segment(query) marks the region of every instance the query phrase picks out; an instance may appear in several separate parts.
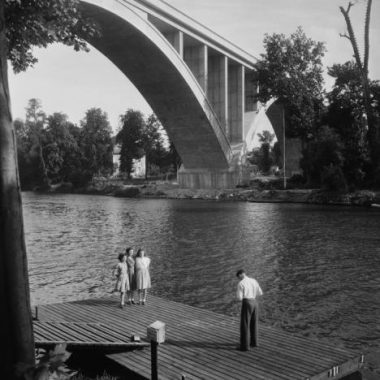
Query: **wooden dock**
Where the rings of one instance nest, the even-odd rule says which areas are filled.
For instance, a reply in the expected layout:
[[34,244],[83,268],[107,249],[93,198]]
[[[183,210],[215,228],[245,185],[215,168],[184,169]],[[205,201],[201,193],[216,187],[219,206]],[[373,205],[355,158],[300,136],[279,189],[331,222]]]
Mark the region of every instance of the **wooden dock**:
[[[38,326],[35,330],[36,341],[52,339],[57,341],[74,340],[70,334],[78,334],[78,340],[85,339],[79,336],[81,331],[78,326],[82,324],[101,324],[104,338],[110,340],[105,331],[112,335],[116,343],[125,342],[133,333],[145,338],[147,326],[159,319],[166,324],[166,341],[158,349],[158,379],[193,380],[197,379],[218,380],[246,379],[259,380],[308,380],[341,379],[359,369],[363,358],[356,353],[314,340],[296,336],[261,324],[259,330],[259,346],[247,352],[236,350],[239,338],[239,319],[156,297],[150,296],[146,305],[132,305],[120,310],[117,297],[106,298],[47,305],[38,307]],[[142,349],[109,354],[109,358],[145,378],[150,379],[150,346]],[[96,329],[88,328],[85,337],[91,340],[97,339]]]

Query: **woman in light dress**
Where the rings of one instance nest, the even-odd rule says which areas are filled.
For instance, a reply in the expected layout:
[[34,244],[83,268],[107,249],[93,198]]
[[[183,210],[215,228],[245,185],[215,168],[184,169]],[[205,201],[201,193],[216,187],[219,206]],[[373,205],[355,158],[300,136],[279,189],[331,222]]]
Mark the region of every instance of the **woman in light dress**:
[[126,261],[128,269],[128,275],[130,288],[128,292],[127,290],[127,295],[128,299],[127,304],[135,304],[134,297],[134,292],[136,288],[135,273],[135,262],[134,257],[133,255],[134,251],[132,247],[130,247],[126,249]]
[[139,249],[136,256],[135,263],[135,272],[136,288],[138,292],[139,298],[139,304],[145,305],[146,301],[147,291],[151,286],[151,281],[149,272],[150,262],[150,258],[145,257],[145,253],[143,249]]
[[126,262],[127,258],[125,254],[119,254],[118,258],[119,262],[116,266],[114,271],[114,275],[116,278],[115,291],[119,291],[120,293],[120,307],[122,308],[124,307],[125,293],[130,290],[128,271],[127,263]]

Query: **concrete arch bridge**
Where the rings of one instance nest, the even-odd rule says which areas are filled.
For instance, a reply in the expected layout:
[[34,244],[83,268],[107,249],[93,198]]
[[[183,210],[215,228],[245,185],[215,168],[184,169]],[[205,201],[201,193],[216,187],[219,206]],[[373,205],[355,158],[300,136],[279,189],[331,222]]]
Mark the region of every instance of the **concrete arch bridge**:
[[82,0],[81,5],[85,13],[97,21],[102,29],[101,36],[87,41],[102,53],[122,71],[142,94],[158,117],[174,144],[182,160],[183,164],[178,174],[180,186],[194,188],[231,188],[244,180],[244,163],[247,144],[246,139],[252,137],[257,112],[255,71],[254,66],[256,59],[236,46],[161,0]]

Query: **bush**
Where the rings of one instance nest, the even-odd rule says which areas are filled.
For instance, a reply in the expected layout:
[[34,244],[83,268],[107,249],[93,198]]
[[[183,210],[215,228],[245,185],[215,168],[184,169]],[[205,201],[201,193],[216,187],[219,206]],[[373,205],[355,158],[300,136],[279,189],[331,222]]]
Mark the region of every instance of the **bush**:
[[104,375],[96,376],[96,378],[92,377],[88,377],[82,373],[80,373],[71,378],[73,379],[71,380],[117,380],[117,378],[110,375],[105,372],[102,374]]
[[306,181],[305,177],[301,174],[294,174],[288,179],[287,184],[292,188],[304,188],[306,183]]
[[133,198],[139,196],[140,193],[140,189],[137,187],[127,187],[122,189],[118,189],[114,192],[114,196],[118,197],[122,197]]
[[332,164],[323,168],[321,175],[321,186],[323,190],[332,191],[336,191],[347,192],[347,183],[342,171],[342,169],[338,166]]

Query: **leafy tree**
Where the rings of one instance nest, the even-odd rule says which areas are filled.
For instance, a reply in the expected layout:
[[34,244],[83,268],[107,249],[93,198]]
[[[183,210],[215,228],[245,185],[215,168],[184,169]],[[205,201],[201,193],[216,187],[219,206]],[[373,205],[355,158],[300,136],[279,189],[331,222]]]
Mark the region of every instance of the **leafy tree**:
[[357,70],[361,80],[362,90],[362,96],[366,117],[366,123],[368,127],[368,139],[370,154],[372,160],[373,170],[380,170],[380,117],[373,112],[374,110],[372,104],[371,83],[368,74],[368,68],[370,44],[369,40],[370,20],[372,4],[372,0],[366,0],[367,4],[364,27],[364,58],[362,60],[354,31],[349,14],[354,3],[350,1],[346,9],[340,5],[340,10],[345,20],[347,28],[347,33],[341,35],[349,40],[352,46]]
[[271,133],[267,130],[265,130],[261,133],[258,133],[259,141],[259,142],[263,144],[263,143],[267,143],[271,145],[275,137],[275,135]]
[[174,169],[175,174],[176,173],[181,165],[182,161],[172,141],[170,141],[169,144],[168,161],[173,169]]
[[275,137],[275,135],[266,130],[258,134],[260,144],[261,143],[260,147],[254,148],[248,156],[248,161],[252,164],[257,166],[262,173],[267,174],[274,163],[275,162],[274,158],[274,154],[272,146],[272,143]]
[[272,98],[278,98],[285,108],[286,133],[288,137],[299,137],[304,139],[313,133],[323,107],[323,95],[322,58],[325,52],[325,47],[323,43],[314,41],[306,36],[302,28],[298,27],[296,31],[287,38],[284,34],[265,35],[264,42],[265,53],[261,55],[261,58],[256,65],[260,87],[259,100],[266,102]]
[[144,132],[146,125],[144,118],[141,112],[129,109],[124,114],[120,116],[121,128],[116,137],[116,142],[121,145],[120,156],[120,171],[127,174],[129,179],[133,170],[133,160],[143,157],[144,153],[144,144],[146,144],[146,140],[144,136]]
[[20,119],[16,119],[14,122],[14,126],[17,140],[17,155],[21,188],[25,190],[31,190],[36,184],[35,182],[38,177],[38,162],[35,160],[33,160],[30,154],[30,137],[25,125],[24,121]]
[[111,138],[112,130],[109,123],[107,113],[103,112],[100,108],[91,108],[86,113],[85,117],[81,122],[81,128],[80,147],[83,153],[84,162],[84,166],[83,168],[89,177],[91,177],[96,174],[101,175],[106,175],[112,172],[113,166],[112,155],[113,151],[112,136]]
[[85,36],[89,37],[98,34],[98,28],[93,21],[83,15],[80,11],[78,0],[61,0],[57,1],[41,0],[32,1],[30,0],[5,0],[4,8],[6,27],[5,33],[7,44],[7,57],[12,63],[14,70],[17,72],[23,71],[38,62],[37,58],[33,54],[33,46],[42,47],[46,48],[49,44],[56,43],[62,43],[68,46],[71,46],[77,51],[83,50],[88,52],[88,47],[83,37]]
[[47,118],[46,135],[46,144],[44,148],[44,153],[49,179],[56,183],[69,180],[72,172],[74,170],[81,166],[81,157],[78,144],[79,140],[75,138],[71,131],[75,130],[75,126],[68,121],[67,115],[60,113],[55,113]]
[[303,153],[303,156],[301,160],[301,166],[309,186],[320,186],[321,184],[322,174],[326,168],[333,167],[337,167],[342,168],[344,163],[344,158],[342,153],[343,145],[338,134],[333,130],[327,126],[322,126],[317,132],[314,139],[308,142],[307,146]]
[[9,59],[16,71],[20,71],[37,62],[32,53],[32,46],[46,47],[50,43],[59,42],[72,46],[78,50],[87,48],[81,36],[85,38],[95,34],[96,30],[93,23],[83,17],[79,8],[79,0],[61,0],[57,1],[43,0],[34,1],[26,0],[5,0],[0,2],[0,162],[0,233],[1,237],[0,244],[0,302],[3,320],[0,329],[0,339],[8,344],[2,344],[0,355],[3,359],[2,374],[5,379],[19,378],[14,369],[21,363],[33,365],[35,359],[32,326],[30,310],[29,287],[26,252],[24,235],[20,186],[17,165],[15,139],[10,102],[7,59]]
[[[328,124],[339,134],[341,140],[344,145],[343,152],[345,159],[343,170],[348,182],[352,185],[362,185],[369,162],[369,149],[367,137],[367,126],[362,82],[360,76],[359,70],[354,62],[347,62],[343,65],[337,64],[330,67],[328,73],[336,80],[332,90],[328,95],[329,107],[328,105],[327,120]],[[370,87],[374,88],[379,85],[374,82],[370,82]]]
[[163,132],[162,126],[156,116],[153,114],[148,117],[148,118],[145,124],[145,127],[143,131],[143,146],[146,158],[146,170],[145,172],[146,180],[151,170],[151,165],[155,165],[161,169],[165,161],[165,156],[167,153],[164,147],[163,138]]
[[41,102],[37,99],[33,98],[29,100],[28,105],[26,109],[26,119],[25,123],[31,145],[29,154],[37,160],[38,170],[37,172],[38,176],[38,184],[44,187],[48,187],[50,184],[48,173],[43,151],[44,149],[46,135],[44,129],[46,121],[46,115],[42,109]]

